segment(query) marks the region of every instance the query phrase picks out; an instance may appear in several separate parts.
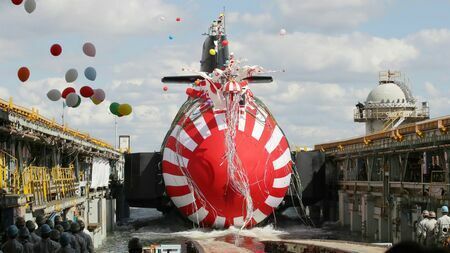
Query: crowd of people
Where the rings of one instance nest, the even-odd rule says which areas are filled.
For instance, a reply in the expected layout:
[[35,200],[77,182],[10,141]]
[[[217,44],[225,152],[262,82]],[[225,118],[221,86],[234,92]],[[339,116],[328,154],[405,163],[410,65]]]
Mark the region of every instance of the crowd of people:
[[435,246],[444,247],[449,247],[450,238],[449,228],[450,230],[450,217],[448,216],[449,210],[447,206],[442,206],[441,210],[442,216],[437,219],[435,211],[424,210],[422,213],[422,219],[417,223],[416,236],[419,243],[428,247],[437,247]]
[[82,220],[75,221],[67,220],[63,220],[61,216],[55,216],[53,220],[45,218],[39,215],[35,222],[31,220],[25,221],[24,217],[17,217],[15,224],[8,227],[1,248],[2,253],[90,253],[94,252],[94,247],[92,239],[89,234],[84,231],[85,225]]

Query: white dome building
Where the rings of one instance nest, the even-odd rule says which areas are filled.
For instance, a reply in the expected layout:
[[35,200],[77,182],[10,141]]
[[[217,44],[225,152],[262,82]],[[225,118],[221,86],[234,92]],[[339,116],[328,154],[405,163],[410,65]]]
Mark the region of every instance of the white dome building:
[[428,105],[425,101],[418,105],[415,98],[412,95],[410,88],[402,81],[397,80],[401,77],[401,72],[380,72],[380,76],[379,85],[370,92],[364,104],[358,103],[354,112],[354,118],[355,122],[366,122],[366,134],[368,134],[380,131],[385,131],[397,127],[401,124],[415,122],[427,119],[429,118],[429,110]]

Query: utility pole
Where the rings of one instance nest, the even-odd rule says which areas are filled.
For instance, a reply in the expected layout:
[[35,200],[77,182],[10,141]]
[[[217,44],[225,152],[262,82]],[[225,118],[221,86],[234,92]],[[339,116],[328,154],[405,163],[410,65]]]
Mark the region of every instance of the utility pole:
[[114,140],[114,148],[117,149],[117,116],[114,116],[115,131]]

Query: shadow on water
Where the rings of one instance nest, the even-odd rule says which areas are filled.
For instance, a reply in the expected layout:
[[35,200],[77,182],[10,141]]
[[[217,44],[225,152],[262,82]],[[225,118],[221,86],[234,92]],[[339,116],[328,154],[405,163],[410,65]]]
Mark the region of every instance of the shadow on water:
[[181,244],[184,252],[186,252],[186,243],[190,241],[209,241],[214,240],[226,242],[246,249],[252,252],[264,253],[264,245],[261,241],[267,241],[281,239],[332,239],[358,241],[362,240],[346,231],[338,228],[336,224],[329,223],[324,225],[320,228],[313,228],[303,225],[298,217],[289,209],[281,215],[276,217],[275,223],[246,230],[240,230],[234,227],[223,230],[218,230],[198,228],[194,228],[192,223],[188,223],[177,215],[164,216],[155,209],[131,208],[131,218],[119,226],[115,232],[111,234],[97,252],[127,252],[127,245],[129,240],[133,237],[138,237],[142,242],[144,246],[148,246],[152,244]]

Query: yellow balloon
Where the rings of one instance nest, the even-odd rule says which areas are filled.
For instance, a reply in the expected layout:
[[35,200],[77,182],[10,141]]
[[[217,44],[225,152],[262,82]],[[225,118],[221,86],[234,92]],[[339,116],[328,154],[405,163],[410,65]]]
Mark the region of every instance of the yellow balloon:
[[209,51],[210,55],[216,55],[216,50],[214,49],[210,49]]
[[132,110],[132,107],[128,104],[121,104],[118,109],[119,114],[126,116],[127,115],[131,114]]
[[92,97],[90,98],[92,102],[96,105],[101,104],[99,103],[104,102],[99,100],[98,100]]

